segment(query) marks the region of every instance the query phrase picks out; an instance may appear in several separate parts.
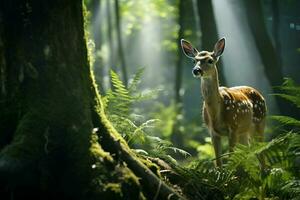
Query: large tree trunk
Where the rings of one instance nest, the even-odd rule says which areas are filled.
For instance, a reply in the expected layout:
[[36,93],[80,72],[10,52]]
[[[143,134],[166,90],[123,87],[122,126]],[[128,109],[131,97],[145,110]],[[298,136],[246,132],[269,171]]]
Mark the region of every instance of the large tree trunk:
[[2,180],[7,180],[11,187],[20,185],[33,186],[43,184],[42,187],[54,189],[54,193],[64,193],[68,196],[79,193],[81,188],[85,188],[91,175],[90,167],[92,163],[92,158],[89,151],[91,136],[91,132],[93,128],[91,111],[93,100],[92,93],[89,89],[90,79],[84,39],[82,8],[81,1],[21,1],[15,0],[1,3],[1,21],[2,31],[1,38],[4,49],[1,56],[4,61],[0,67],[6,70],[3,76],[3,86],[7,92],[1,94],[1,134],[7,135],[1,140],[2,146],[0,157],[0,173]]
[[0,3],[0,69],[1,74],[0,113],[0,199],[24,199],[24,195],[30,199],[138,199],[145,197],[163,199],[170,195],[180,198],[175,192],[155,175],[133,154],[119,135],[108,122],[101,107],[101,102],[89,67],[83,29],[82,0],[46,0],[42,1],[20,0],[11,0]]
[[[215,43],[220,39],[218,35],[214,12],[212,4],[212,0],[203,0],[197,2],[199,15],[200,19],[200,26],[202,35],[201,42],[202,40],[202,45],[200,51],[205,50],[209,51],[213,50]],[[223,66],[222,61],[221,59],[218,63],[219,80],[221,85],[226,85],[226,82],[225,77],[223,71]]]

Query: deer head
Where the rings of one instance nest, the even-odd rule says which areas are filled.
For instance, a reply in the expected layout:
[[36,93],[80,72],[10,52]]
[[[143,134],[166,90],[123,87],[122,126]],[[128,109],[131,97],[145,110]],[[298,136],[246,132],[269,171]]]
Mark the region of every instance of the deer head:
[[181,41],[181,46],[184,53],[187,57],[192,59],[194,61],[195,65],[192,71],[193,75],[198,78],[203,76],[203,78],[212,76],[215,73],[216,69],[216,64],[218,61],[224,50],[225,46],[225,38],[221,38],[215,45],[214,49],[212,52],[204,51],[200,51],[200,52],[195,48],[193,47],[191,43],[183,39]]

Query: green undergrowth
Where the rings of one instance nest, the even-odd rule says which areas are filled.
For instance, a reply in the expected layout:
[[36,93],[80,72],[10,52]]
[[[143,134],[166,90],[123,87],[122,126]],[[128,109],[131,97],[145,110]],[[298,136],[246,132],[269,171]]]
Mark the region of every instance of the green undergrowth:
[[[177,191],[184,194],[189,199],[233,199],[237,200],[244,199],[264,199],[273,200],[290,199],[295,200],[300,199],[300,135],[297,131],[299,127],[299,120],[285,116],[274,116],[273,119],[277,120],[281,123],[294,126],[293,131],[289,131],[285,132],[268,142],[260,143],[252,141],[249,146],[237,145],[234,152],[223,156],[225,163],[222,168],[216,168],[211,157],[210,144],[199,150],[207,154],[200,154],[197,159],[189,158],[190,161],[177,161],[169,151],[176,152],[189,157],[189,153],[179,148],[174,147],[171,143],[159,137],[151,135],[151,129],[156,128],[157,123],[160,119],[156,118],[145,120],[144,116],[138,117],[144,113],[135,113],[134,105],[139,102],[145,99],[142,93],[137,90],[138,83],[142,73],[138,72],[133,78],[131,84],[127,88],[122,82],[119,77],[115,72],[111,72],[112,81],[114,88],[101,98],[103,111],[117,132],[121,133],[124,142],[128,143],[129,147],[139,158],[161,178],[168,183]],[[300,106],[299,87],[295,85],[290,79],[286,80],[281,88],[284,94],[277,94],[280,96],[292,102],[299,108]]]

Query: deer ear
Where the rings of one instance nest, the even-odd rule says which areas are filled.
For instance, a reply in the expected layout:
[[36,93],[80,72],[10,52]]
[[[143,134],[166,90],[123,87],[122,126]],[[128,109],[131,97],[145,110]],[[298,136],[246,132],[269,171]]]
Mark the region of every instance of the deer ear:
[[186,56],[190,58],[194,58],[196,55],[198,51],[191,45],[191,43],[183,39],[181,39],[181,46],[183,51]]
[[217,58],[222,55],[225,48],[225,39],[224,37],[222,38],[215,44],[214,51],[214,56]]

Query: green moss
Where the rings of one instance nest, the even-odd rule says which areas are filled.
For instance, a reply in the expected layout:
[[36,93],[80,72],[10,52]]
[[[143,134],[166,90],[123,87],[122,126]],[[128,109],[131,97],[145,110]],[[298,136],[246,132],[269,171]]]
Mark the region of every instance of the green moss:
[[104,188],[105,191],[112,191],[112,192],[121,194],[122,193],[121,190],[121,184],[119,183],[107,183]]
[[120,141],[124,147],[126,147],[128,151],[129,149],[129,148],[126,142],[122,136],[118,133],[109,120],[108,120],[106,115],[105,114],[103,103],[101,99],[101,95],[100,95],[94,75],[93,71],[91,71],[90,74],[90,76],[95,96],[94,98],[95,104],[95,109],[98,114],[99,115],[100,115],[101,122],[110,134],[114,137],[116,141]]
[[120,178],[122,185],[122,191],[124,198],[128,199],[132,199],[132,197],[135,197],[137,199],[144,199],[144,196],[142,192],[141,193],[141,189],[138,177],[128,168],[124,166],[121,169],[122,176]]
[[161,177],[160,170],[159,166],[149,160],[139,156],[139,160],[148,168],[155,174],[159,177]]
[[91,138],[91,142],[90,151],[94,156],[103,158],[111,162],[113,162],[113,159],[109,153],[104,151],[98,142],[98,137],[96,133],[92,133]]

